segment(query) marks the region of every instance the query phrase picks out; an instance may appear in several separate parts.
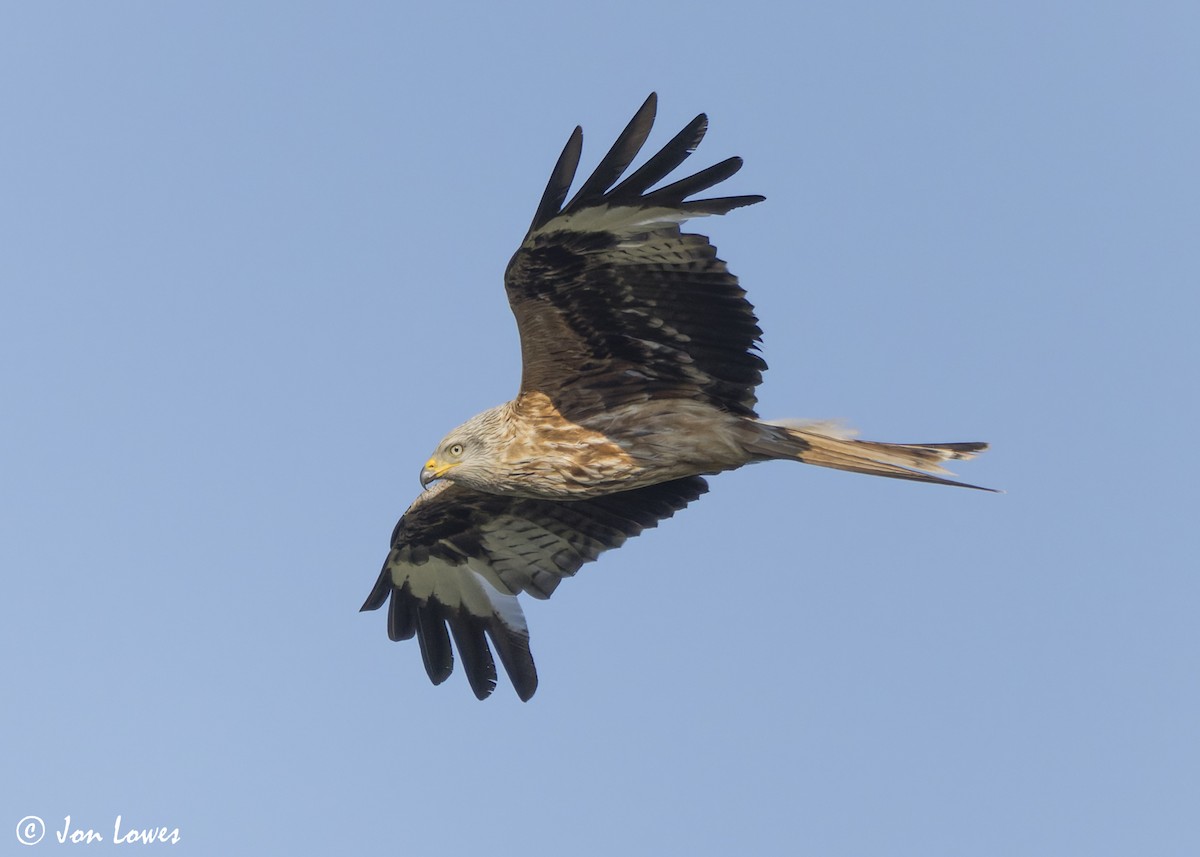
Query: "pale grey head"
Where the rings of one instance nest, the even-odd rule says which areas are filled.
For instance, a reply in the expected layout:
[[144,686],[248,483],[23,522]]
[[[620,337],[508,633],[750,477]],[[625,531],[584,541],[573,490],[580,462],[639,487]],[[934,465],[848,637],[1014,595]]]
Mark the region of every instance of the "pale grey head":
[[448,433],[439,443],[421,471],[420,478],[422,486],[443,478],[481,489],[495,482],[498,475],[498,460],[503,442],[503,424],[506,405],[501,405],[478,414]]

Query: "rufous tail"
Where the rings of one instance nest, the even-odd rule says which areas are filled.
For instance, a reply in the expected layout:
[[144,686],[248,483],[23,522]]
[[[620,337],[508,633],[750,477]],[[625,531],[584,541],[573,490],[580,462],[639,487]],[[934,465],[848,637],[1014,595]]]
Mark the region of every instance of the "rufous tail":
[[989,447],[985,442],[928,443],[904,444],[857,440],[850,436],[850,432],[831,423],[805,422],[756,423],[760,430],[760,436],[746,447],[750,453],[772,459],[792,459],[819,466],[878,476],[992,491],[996,490],[949,479],[936,474],[954,475],[940,465],[946,460],[968,460]]

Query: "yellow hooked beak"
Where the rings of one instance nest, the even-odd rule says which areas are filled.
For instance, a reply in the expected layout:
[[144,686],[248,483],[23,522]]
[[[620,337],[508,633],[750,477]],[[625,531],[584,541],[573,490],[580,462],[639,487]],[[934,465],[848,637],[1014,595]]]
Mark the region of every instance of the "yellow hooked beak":
[[427,487],[431,482],[444,477],[447,472],[457,465],[456,463],[445,463],[441,462],[436,458],[430,458],[425,464],[421,472],[420,477],[421,484],[423,488]]

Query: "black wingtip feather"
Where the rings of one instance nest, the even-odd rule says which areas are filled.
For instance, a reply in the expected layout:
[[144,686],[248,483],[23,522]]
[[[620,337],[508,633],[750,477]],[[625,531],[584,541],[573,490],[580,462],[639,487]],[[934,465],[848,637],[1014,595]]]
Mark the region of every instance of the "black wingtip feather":
[[[738,208],[759,203],[767,199],[762,195],[744,195],[740,196],[712,198],[681,203],[678,208],[691,215],[721,215]],[[765,361],[761,368],[766,369]]]
[[734,156],[704,169],[694,174],[651,192],[642,198],[643,205],[679,207],[686,198],[715,186],[736,174],[743,167],[743,161],[740,157]]
[[705,135],[708,127],[707,116],[702,113],[697,116],[656,154],[612,190],[608,195],[613,202],[622,202],[639,198],[645,191],[668,175],[693,153]]
[[448,630],[444,618],[436,614],[430,603],[416,609],[417,635],[424,664],[428,675],[433,684],[438,685],[445,681],[453,672],[454,659]]
[[538,685],[536,667],[526,638],[507,631],[502,627],[488,627],[488,634],[519,698],[523,701],[528,701],[534,694]]
[[387,625],[387,632],[390,640],[394,642],[410,639],[416,634],[417,627],[416,604],[406,590],[398,588],[393,588],[389,605]]
[[451,632],[461,660],[464,672],[477,699],[484,700],[493,692],[497,684],[497,673],[492,655],[486,641],[484,626],[467,615],[451,616],[449,623]]
[[559,213],[575,175],[582,151],[582,127],[576,126],[559,156],[546,187],[530,227],[530,232],[539,228]]
[[642,148],[654,123],[658,97],[652,92],[620,134],[610,149],[572,199],[563,210],[569,212],[599,202],[607,191],[620,177]]
[[389,563],[385,562],[377,581],[361,607],[359,612],[373,611],[379,609],[387,599],[393,588]]

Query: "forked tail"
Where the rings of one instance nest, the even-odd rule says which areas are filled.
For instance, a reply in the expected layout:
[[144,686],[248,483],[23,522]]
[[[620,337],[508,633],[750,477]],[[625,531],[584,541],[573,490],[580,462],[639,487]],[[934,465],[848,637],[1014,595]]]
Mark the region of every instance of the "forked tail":
[[756,423],[760,430],[759,437],[746,447],[750,453],[771,459],[794,459],[810,464],[865,474],[990,491],[997,490],[948,479],[935,474],[954,475],[940,465],[946,460],[968,460],[989,447],[985,442],[901,444],[858,440],[851,437],[852,433],[831,423],[803,422]]

